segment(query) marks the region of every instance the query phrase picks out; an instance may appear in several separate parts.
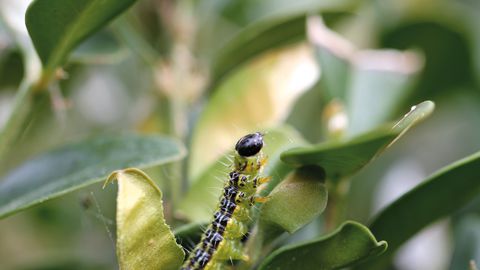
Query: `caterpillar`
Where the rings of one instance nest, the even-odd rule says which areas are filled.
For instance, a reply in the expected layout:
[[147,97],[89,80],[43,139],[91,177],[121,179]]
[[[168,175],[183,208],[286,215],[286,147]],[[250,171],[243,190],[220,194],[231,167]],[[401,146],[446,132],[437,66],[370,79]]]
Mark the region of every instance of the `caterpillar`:
[[257,190],[260,185],[267,182],[269,178],[259,176],[267,159],[262,151],[264,143],[262,133],[256,132],[245,136],[238,140],[235,146],[235,153],[232,166],[233,168],[229,175],[228,179],[224,185],[223,191],[212,221],[205,231],[200,241],[192,251],[180,270],[219,270],[224,269],[225,262],[233,260],[249,260],[248,256],[243,253],[242,246],[242,240],[248,232],[248,228],[252,207],[255,202],[262,202],[266,199],[257,195]]

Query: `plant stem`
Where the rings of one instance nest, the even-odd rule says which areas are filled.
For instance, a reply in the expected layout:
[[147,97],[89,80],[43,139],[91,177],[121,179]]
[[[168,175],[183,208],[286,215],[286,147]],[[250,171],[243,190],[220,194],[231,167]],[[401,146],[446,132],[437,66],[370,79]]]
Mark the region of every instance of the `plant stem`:
[[247,242],[245,246],[245,254],[249,257],[249,261],[242,261],[236,266],[235,270],[245,270],[252,269],[259,261],[259,259],[267,255],[271,250],[271,242],[277,238],[278,236],[282,234],[283,230],[277,230],[273,229],[268,231],[261,229],[266,227],[261,224],[257,223],[252,230],[250,237]]
[[336,180],[326,182],[332,185],[328,188],[329,192],[329,200],[325,216],[326,216],[325,225],[327,232],[335,229],[345,219],[347,200],[347,196],[349,192],[351,179],[347,178],[344,178]]
[[[5,156],[14,145],[27,121],[34,112],[33,109],[40,99],[41,95],[48,95],[48,91],[45,91],[55,78],[55,73],[50,70],[43,70],[38,79],[32,82],[32,79],[27,76],[22,80],[16,95],[10,115],[5,124],[2,130],[0,130],[0,161],[4,164],[3,160]],[[4,165],[1,165],[1,170]]]

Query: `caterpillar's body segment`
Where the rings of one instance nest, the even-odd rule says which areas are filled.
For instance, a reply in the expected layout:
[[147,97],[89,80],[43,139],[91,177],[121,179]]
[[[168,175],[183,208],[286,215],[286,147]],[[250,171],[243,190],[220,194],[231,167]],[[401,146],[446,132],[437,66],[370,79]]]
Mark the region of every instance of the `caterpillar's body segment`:
[[213,220],[206,230],[199,243],[191,252],[181,269],[182,270],[223,270],[225,261],[238,260],[248,260],[248,257],[243,253],[241,240],[247,234],[251,210],[256,198],[257,190],[260,183],[264,182],[264,178],[259,178],[258,174],[260,173],[266,161],[266,159],[261,150],[263,146],[263,135],[257,132],[243,137],[238,141],[235,147],[236,153],[233,163],[233,169],[229,174],[228,181],[225,183],[222,196],[214,214]]

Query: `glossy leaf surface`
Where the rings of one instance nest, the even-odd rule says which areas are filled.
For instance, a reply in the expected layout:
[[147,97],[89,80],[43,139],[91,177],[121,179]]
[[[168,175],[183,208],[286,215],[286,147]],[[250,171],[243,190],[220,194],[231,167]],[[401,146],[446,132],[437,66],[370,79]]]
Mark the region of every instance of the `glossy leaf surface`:
[[216,57],[213,67],[214,79],[219,80],[230,71],[254,56],[268,49],[272,49],[279,46],[294,42],[305,36],[305,25],[306,15],[302,13],[299,15],[281,17],[270,19],[265,21],[261,21],[246,28],[239,33],[229,42],[222,48]]
[[388,252],[382,257],[361,269],[382,269],[390,263],[391,257],[400,246],[422,229],[433,222],[443,217],[450,215],[464,206],[474,198],[480,194],[480,183],[477,172],[480,167],[480,152],[458,161],[442,169],[428,178],[422,183],[385,208],[373,221],[370,226],[373,233],[377,236],[388,241],[390,248]]
[[28,8],[26,15],[26,23],[28,30],[37,52],[44,66],[47,70],[51,70],[62,64],[70,52],[81,42],[93,33],[102,27],[133,4],[136,0],[87,0],[83,1],[69,0],[34,0]]
[[102,181],[111,171],[132,166],[144,168],[159,165],[178,160],[186,154],[182,145],[177,141],[169,137],[127,135],[114,137],[100,137],[65,146],[56,150],[50,151],[24,163],[6,176],[0,183],[0,217],[3,217],[86,186]]
[[383,240],[378,242],[368,229],[364,226],[355,222],[349,221],[344,223],[341,227],[334,232],[328,235],[306,243],[283,247],[275,251],[268,256],[259,267],[260,270],[268,270],[272,269],[279,270],[289,270],[293,269],[300,270],[309,270],[313,269],[322,270],[341,269],[348,266],[352,266],[360,262],[379,255],[385,251],[387,247],[387,243]]
[[413,109],[396,123],[353,138],[345,141],[329,141],[324,143],[292,149],[285,152],[281,155],[282,160],[292,165],[297,166],[315,164],[324,168],[329,178],[336,179],[352,174],[361,168],[374,158],[381,151],[396,140],[411,127],[428,116],[433,111],[434,107],[433,102],[427,101],[411,108]]

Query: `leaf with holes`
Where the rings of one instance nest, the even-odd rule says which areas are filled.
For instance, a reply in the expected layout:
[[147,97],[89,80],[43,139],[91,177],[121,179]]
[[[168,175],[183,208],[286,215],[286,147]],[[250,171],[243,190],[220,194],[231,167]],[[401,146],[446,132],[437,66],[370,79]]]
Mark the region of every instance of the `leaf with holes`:
[[154,269],[177,270],[183,261],[184,255],[183,248],[176,243],[175,238],[170,228],[165,222],[163,211],[162,193],[152,180],[142,171],[134,168],[130,168],[113,172],[105,183],[106,184],[114,180],[118,180],[117,209],[116,221],[117,227],[117,251],[120,269]]

